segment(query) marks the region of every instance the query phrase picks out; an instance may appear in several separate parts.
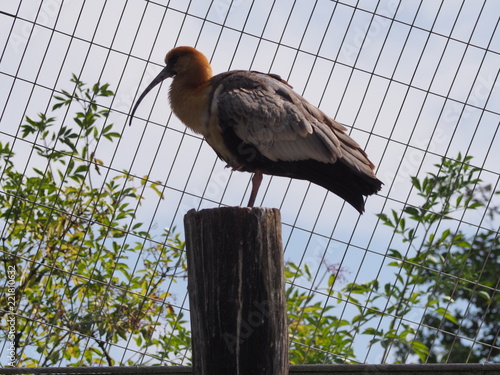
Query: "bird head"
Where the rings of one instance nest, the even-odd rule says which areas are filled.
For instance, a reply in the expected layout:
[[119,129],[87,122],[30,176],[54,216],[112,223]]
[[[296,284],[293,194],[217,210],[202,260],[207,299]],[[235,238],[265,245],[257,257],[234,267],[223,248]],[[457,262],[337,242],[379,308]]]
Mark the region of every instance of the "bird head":
[[212,75],[212,70],[209,61],[202,53],[191,47],[181,46],[173,49],[168,52],[165,58],[166,67],[158,74],[139,97],[131,113],[130,118],[129,125],[131,125],[132,119],[137,108],[146,95],[157,85],[167,78],[172,78],[176,81],[181,82],[187,86],[196,87],[206,82]]

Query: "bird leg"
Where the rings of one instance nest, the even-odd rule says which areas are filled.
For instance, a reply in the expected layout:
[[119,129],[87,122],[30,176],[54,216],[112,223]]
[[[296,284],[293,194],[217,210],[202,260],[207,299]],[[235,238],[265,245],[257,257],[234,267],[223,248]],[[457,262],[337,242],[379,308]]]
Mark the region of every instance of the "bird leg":
[[248,207],[253,207],[259,188],[263,178],[263,174],[260,170],[256,170],[252,179],[252,188],[249,201],[248,203]]

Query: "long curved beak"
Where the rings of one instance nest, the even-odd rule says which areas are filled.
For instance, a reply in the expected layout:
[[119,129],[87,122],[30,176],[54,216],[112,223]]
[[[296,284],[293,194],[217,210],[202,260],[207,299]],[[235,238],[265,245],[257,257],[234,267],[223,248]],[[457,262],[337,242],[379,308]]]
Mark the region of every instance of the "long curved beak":
[[129,127],[131,125],[133,117],[139,105],[146,95],[157,85],[167,78],[174,76],[174,74],[171,70],[169,65],[167,65],[154,79],[148,86],[140,96],[136,102],[130,115],[129,123]]

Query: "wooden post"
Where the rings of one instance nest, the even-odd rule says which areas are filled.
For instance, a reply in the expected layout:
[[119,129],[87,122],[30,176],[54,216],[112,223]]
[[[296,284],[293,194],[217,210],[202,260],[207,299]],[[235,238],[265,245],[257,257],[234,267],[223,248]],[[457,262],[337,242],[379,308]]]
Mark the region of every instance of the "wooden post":
[[184,217],[186,237],[188,272],[188,286],[192,332],[193,374],[198,375],[283,375],[288,374],[288,339],[286,319],[286,303],[284,287],[284,268],[280,214],[278,209],[258,208],[226,207],[199,211],[191,210]]

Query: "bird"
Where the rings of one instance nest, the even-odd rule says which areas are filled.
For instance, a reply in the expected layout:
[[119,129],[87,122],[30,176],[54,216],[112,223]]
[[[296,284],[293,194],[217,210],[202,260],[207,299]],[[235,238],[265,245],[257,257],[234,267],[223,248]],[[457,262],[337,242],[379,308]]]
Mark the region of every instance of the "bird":
[[233,70],[213,75],[211,66],[206,56],[195,48],[187,46],[179,46],[170,50],[165,57],[165,66],[138,98],[130,115],[129,126],[140,103],[153,88],[167,78],[172,78],[169,93],[169,99],[172,112],[189,128],[196,133],[201,134],[216,153],[232,170],[253,173],[251,190],[248,206],[253,208],[264,174],[306,180],[323,187],[345,200],[362,215],[365,207],[364,197],[377,193],[383,184],[374,173],[375,167],[362,149],[347,133],[347,127],[334,120],[293,90],[292,86],[276,74],[245,70]]

